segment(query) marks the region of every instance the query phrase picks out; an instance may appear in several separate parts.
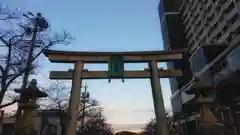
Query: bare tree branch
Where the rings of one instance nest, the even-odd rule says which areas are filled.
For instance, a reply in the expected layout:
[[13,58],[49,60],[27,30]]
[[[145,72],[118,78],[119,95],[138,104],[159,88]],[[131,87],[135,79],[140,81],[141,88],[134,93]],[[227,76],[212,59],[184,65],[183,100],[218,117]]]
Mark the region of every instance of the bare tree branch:
[[8,46],[9,45],[7,41],[5,40],[3,36],[1,36],[0,39],[4,44],[4,45]]
[[9,103],[5,103],[7,104],[0,105],[0,109],[14,104],[18,102],[20,100],[14,100]]
[[12,12],[9,6],[7,5],[4,6],[3,3],[0,3],[0,21],[7,21],[15,19],[19,19],[19,16],[15,13],[17,12]]
[[[0,69],[2,73],[1,77],[1,81],[0,102],[1,103],[6,91],[8,90],[9,86],[22,76],[24,72],[29,69],[23,64],[26,63],[26,56],[25,56],[28,52],[28,48],[30,45],[31,40],[30,40],[32,32],[31,28],[33,21],[32,23],[32,18],[28,17],[26,18],[25,16],[25,21],[21,21],[25,23],[20,23],[18,26],[18,30],[12,30],[6,31],[1,32],[0,37],[0,42],[2,42],[8,49],[8,53],[4,61],[4,64],[0,66]],[[30,73],[30,75],[35,74],[35,69],[36,71],[37,66],[34,62],[43,52],[44,51],[56,45],[60,44],[64,45],[68,45],[73,38],[69,36],[69,34],[65,31],[64,30],[62,34],[54,34],[51,38],[50,34],[51,35],[47,30],[40,29],[40,30],[37,35],[37,40],[35,45],[33,58],[31,60],[32,65]],[[0,3],[0,7],[1,9],[1,5]],[[0,13],[1,15],[1,10]]]
[[[49,95],[47,99],[47,105],[45,102],[41,104],[45,107],[51,109],[58,109],[62,110],[66,112],[68,112],[68,108],[70,93],[70,87],[63,82],[62,81],[58,81],[50,86],[45,92]],[[84,114],[84,116],[93,117],[96,115],[94,111],[93,110],[98,104],[97,100],[89,99],[85,101],[86,107],[85,105],[85,110],[82,106],[84,105],[80,105],[80,106],[77,113],[79,122],[81,120],[82,120]],[[79,103],[82,104],[83,104],[83,102]],[[84,110],[84,113],[83,112]]]

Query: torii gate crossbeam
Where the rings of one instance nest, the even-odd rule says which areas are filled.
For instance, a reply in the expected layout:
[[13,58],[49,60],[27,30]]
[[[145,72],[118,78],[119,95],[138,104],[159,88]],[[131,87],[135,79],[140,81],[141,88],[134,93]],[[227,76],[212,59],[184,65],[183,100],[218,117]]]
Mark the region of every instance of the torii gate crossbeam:
[[[125,71],[124,74],[124,78],[127,79],[147,79],[151,77],[150,71],[146,70],[136,70],[134,71]],[[83,71],[82,75],[82,79],[109,79],[108,72],[109,71]],[[73,78],[72,73],[73,75],[73,71],[51,71],[50,74],[50,79],[68,80],[72,80]],[[168,78],[175,77],[179,76],[179,78],[182,74],[181,70],[163,70],[159,69],[157,74],[159,78]]]
[[159,70],[157,66],[157,62],[163,62],[174,61],[183,59],[185,51],[187,50],[183,49],[182,50],[164,51],[156,51],[134,52],[81,52],[61,51],[57,51],[49,50],[43,53],[49,58],[50,62],[61,63],[74,63],[74,69],[71,71],[51,71],[50,76],[51,79],[72,79],[72,87],[69,106],[69,113],[70,117],[69,122],[67,129],[66,135],[76,135],[76,128],[77,122],[76,113],[76,109],[79,105],[82,79],[107,79],[107,71],[88,71],[84,70],[84,63],[108,63],[111,56],[116,55],[122,55],[124,58],[124,63],[138,63],[147,62],[149,66],[149,70],[137,71],[124,71],[124,77],[129,78],[150,78],[151,83],[154,106],[157,126],[157,135],[169,135],[168,123],[167,123],[165,114],[165,110],[161,88],[159,78],[168,77],[168,78],[181,76],[181,70]]

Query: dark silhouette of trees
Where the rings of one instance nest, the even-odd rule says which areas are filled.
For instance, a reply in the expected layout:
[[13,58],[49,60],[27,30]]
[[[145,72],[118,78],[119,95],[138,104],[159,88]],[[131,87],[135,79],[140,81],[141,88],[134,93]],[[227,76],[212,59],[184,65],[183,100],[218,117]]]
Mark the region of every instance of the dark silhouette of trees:
[[[71,87],[69,85],[62,81],[57,81],[49,86],[49,87],[42,90],[48,94],[48,97],[45,99],[40,100],[41,107],[44,109],[48,109],[59,110],[65,113],[66,114],[68,113],[68,109],[70,94]],[[98,104],[98,103],[96,100],[89,98],[88,99],[84,101],[81,98],[80,106],[78,110],[78,122],[82,124],[83,118],[95,118],[97,115],[96,111],[95,111]],[[85,103],[85,108],[83,108],[83,104]],[[61,119],[60,121],[63,122],[65,121]],[[60,123],[63,125],[64,125],[64,123]],[[62,129],[64,130],[66,129]],[[62,131],[64,132],[66,131]]]
[[87,120],[84,124],[83,128],[81,128],[78,130],[78,134],[81,135],[113,135],[113,130],[110,124],[107,123],[105,118],[104,117],[101,112],[103,110],[99,111],[101,110],[97,111],[97,113],[96,117],[91,118]]
[[[154,135],[156,134],[156,130],[157,126],[156,123],[156,119],[153,119],[151,120],[147,123],[143,129],[143,131],[138,134],[140,135]],[[174,120],[167,114],[166,113],[166,118],[168,122],[169,128],[170,133],[173,134],[178,133],[176,134],[183,135],[183,128],[182,130],[180,126],[180,128],[175,125],[174,124]]]
[[138,134],[140,135],[155,135],[156,133],[156,123],[155,119],[151,119],[145,126],[143,129],[143,131]]
[[19,16],[20,12],[15,9],[11,9],[10,6],[6,5],[5,4],[0,2],[0,21],[8,21],[10,24],[11,20],[18,19],[19,19]]
[[137,135],[137,133],[130,132],[128,131],[122,131],[115,134],[116,135]]
[[[65,83],[61,81],[56,81],[58,82],[54,83],[44,90],[48,95],[47,100],[45,99],[44,98],[41,102],[42,108],[49,109],[58,109],[63,111],[67,113],[68,111],[69,100],[71,87],[69,86]],[[86,101],[81,100],[80,105],[80,107],[78,111],[78,120],[81,121],[83,112],[84,110],[84,115],[89,117],[93,117],[96,116],[94,109],[97,107],[98,103],[96,100],[89,98],[85,100]],[[85,101],[85,108],[83,108],[83,105]]]
[[90,119],[90,120],[85,123],[83,131],[78,132],[81,134],[88,135],[113,135],[113,131],[110,125],[105,122],[105,120]]
[[[35,70],[37,67],[36,59],[41,55],[43,51],[60,44],[65,45],[69,44],[73,38],[65,31],[58,33],[51,33],[49,30],[49,25],[47,20],[43,17],[41,13],[34,14],[30,12],[17,14],[9,9],[0,10],[0,21],[1,22],[9,25],[7,28],[5,24],[0,26],[0,36],[1,50],[5,50],[5,52],[1,58],[0,63],[0,80],[1,84],[0,99],[0,103],[2,103],[5,94],[9,88],[11,84],[21,82],[23,74],[26,70],[29,70],[26,65],[29,52],[29,48],[33,45],[33,54],[30,60],[31,64],[30,69],[30,75],[35,74]],[[33,33],[34,28],[37,28],[36,34],[36,38],[33,39]],[[3,7],[0,3],[0,9]]]

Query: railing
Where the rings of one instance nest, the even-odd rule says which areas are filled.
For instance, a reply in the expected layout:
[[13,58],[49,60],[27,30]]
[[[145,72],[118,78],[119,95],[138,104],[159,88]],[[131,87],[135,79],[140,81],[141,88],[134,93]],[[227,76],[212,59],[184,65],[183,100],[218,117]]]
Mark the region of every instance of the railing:
[[221,80],[221,79],[226,77],[230,71],[229,70],[228,65],[228,61],[226,59],[222,59],[224,60],[219,61],[213,65],[210,69],[211,73],[214,77],[214,80],[217,82]]
[[237,49],[235,50],[239,50],[240,48],[239,44],[235,43],[238,42],[239,42],[240,36],[239,34],[232,42],[228,47],[227,49],[226,49],[220,54],[211,62],[204,66],[204,68],[202,69],[193,76],[192,80],[191,80],[179,90],[172,94],[171,99],[173,98],[180,93],[184,91],[186,91],[193,87],[196,83],[197,82],[197,78],[199,78],[202,74],[210,69],[211,69],[212,66],[219,61],[233,52],[230,51]]
[[218,82],[223,79],[227,77],[228,77],[228,75],[236,71],[236,70],[240,70],[240,60],[239,62],[240,56],[240,46],[238,47],[231,52],[227,57],[219,61],[213,65],[210,69],[211,72],[214,77],[215,81]]

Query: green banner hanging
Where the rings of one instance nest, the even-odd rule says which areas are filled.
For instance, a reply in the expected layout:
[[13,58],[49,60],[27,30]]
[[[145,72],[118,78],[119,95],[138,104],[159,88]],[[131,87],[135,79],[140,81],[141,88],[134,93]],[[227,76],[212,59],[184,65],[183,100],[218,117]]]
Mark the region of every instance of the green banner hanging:
[[110,56],[108,68],[109,81],[110,83],[112,78],[116,79],[118,78],[122,78],[123,83],[124,81],[124,57],[120,55],[112,55],[114,56]]

